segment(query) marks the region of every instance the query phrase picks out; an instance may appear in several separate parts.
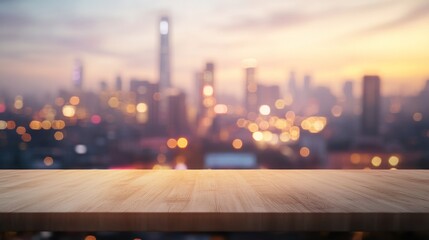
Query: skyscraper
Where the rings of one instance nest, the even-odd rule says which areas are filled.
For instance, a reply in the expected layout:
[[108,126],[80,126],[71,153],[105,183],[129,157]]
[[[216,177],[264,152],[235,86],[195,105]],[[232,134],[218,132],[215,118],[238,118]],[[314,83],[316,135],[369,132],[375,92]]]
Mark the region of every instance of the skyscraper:
[[118,75],[115,82],[115,90],[118,91],[122,91],[122,79],[120,75]]
[[380,110],[381,101],[380,96],[380,80],[379,76],[370,76],[368,75],[363,77],[363,85],[362,108],[362,114],[361,121],[362,119],[361,131],[364,136],[377,136],[379,132]]
[[171,28],[169,18],[164,16],[160,18],[159,27],[160,38],[159,61],[159,83],[161,91],[171,87],[170,71],[171,73],[170,64],[170,48],[169,37]]
[[249,112],[254,112],[254,113],[258,112],[257,100],[257,83],[255,75],[256,67],[256,61],[254,60],[247,60],[244,62],[245,74],[245,103],[246,111]]
[[82,90],[83,84],[83,65],[80,59],[76,59],[75,62],[72,79],[74,88],[78,90]]
[[161,94],[160,111],[160,119],[161,123],[166,124],[167,116],[168,112],[168,100],[166,94],[167,89],[171,87],[171,81],[170,76],[171,72],[170,57],[170,39],[169,39],[171,28],[168,16],[164,16],[160,18],[159,27],[160,40],[159,57],[159,90]]
[[211,62],[207,62],[205,68],[202,73],[196,75],[197,79],[198,97],[198,134],[205,134],[207,130],[211,125],[215,116],[214,107],[216,103],[214,83],[214,64]]
[[355,109],[354,103],[353,88],[353,82],[349,80],[349,81],[344,82],[343,89],[344,103],[343,108],[345,114],[353,114]]

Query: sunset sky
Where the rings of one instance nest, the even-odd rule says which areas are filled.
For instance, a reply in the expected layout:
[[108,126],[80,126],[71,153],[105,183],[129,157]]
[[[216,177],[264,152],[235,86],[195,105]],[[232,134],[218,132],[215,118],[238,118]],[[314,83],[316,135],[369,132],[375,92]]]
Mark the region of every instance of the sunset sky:
[[13,91],[53,90],[70,87],[74,59],[81,58],[85,69],[84,89],[97,89],[99,81],[106,80],[112,86],[116,75],[121,73],[127,90],[129,79],[133,77],[157,81],[158,61],[158,20],[161,15],[166,14],[170,16],[172,32],[171,40],[172,54],[172,83],[192,92],[194,81],[194,73],[203,68],[205,61],[213,61],[216,66],[216,86],[220,92],[242,96],[244,82],[242,60],[248,58],[258,59],[257,79],[262,83],[285,86],[290,71],[294,70],[300,80],[306,74],[311,74],[315,84],[329,86],[337,93],[345,79],[352,79],[359,85],[364,74],[380,74],[383,92],[391,94],[411,94],[421,89],[429,75],[429,0],[365,0],[355,1],[333,0],[296,0],[292,1],[276,0],[233,0],[204,1],[198,0],[168,1],[116,1],[112,0],[94,1],[77,0],[73,1],[57,1],[53,0],[27,1],[0,0],[0,87]]

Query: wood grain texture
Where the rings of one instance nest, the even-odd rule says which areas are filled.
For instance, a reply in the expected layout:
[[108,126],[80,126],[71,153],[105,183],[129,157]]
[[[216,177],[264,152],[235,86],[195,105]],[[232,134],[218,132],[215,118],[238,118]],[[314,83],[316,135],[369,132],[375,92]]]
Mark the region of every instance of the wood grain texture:
[[162,170],[157,171],[147,170],[1,170],[0,175],[0,231],[13,230],[20,231],[39,230],[62,231],[406,231],[410,230],[419,231],[429,229],[429,171],[419,170],[378,171],[334,170],[192,170],[184,171]]

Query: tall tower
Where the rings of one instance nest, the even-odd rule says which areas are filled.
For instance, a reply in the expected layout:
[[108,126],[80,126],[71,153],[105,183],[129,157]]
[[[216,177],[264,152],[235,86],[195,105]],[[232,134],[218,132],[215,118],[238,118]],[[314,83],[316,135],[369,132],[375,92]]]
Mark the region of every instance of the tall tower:
[[368,136],[377,136],[379,132],[380,110],[380,100],[381,102],[380,95],[380,80],[379,76],[364,76],[363,81],[363,85],[362,108],[362,126],[361,130],[363,135]]
[[205,68],[203,72],[199,74],[197,74],[198,96],[198,134],[204,135],[212,124],[215,115],[214,111],[214,107],[216,103],[214,83],[214,69],[215,71],[214,63],[210,62],[207,62]]
[[252,112],[256,113],[258,111],[257,100],[257,83],[255,75],[256,67],[256,61],[252,59],[249,59],[244,61],[245,74],[245,105],[247,113]]
[[168,101],[166,93],[166,90],[171,87],[171,81],[170,76],[171,72],[170,57],[170,45],[169,41],[171,28],[168,16],[161,16],[159,23],[160,44],[159,53],[159,91],[161,92],[160,113],[160,118],[161,122],[165,124],[168,113]]
[[80,59],[76,59],[75,62],[74,66],[72,79],[74,88],[77,90],[82,90],[83,82],[83,65]]

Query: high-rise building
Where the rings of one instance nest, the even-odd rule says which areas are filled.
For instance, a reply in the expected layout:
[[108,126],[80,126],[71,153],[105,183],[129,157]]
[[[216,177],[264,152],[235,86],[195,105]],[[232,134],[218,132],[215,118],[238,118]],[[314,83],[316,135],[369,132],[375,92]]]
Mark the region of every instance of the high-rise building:
[[167,93],[168,105],[169,109],[168,110],[167,126],[169,135],[177,137],[178,136],[189,135],[189,128],[187,112],[186,103],[186,96],[183,92],[176,89],[170,89]]
[[159,89],[159,85],[156,83],[152,83],[145,80],[140,80],[134,79],[130,81],[130,92],[133,92],[135,95],[135,100],[137,108],[137,117],[140,117],[139,122],[146,123],[152,126],[157,126],[159,123],[159,102],[160,98]]
[[248,60],[244,62],[245,72],[245,104],[246,110],[248,113],[252,112],[257,113],[258,111],[257,87],[257,83],[255,75],[256,69],[256,64],[255,60]]
[[122,91],[122,79],[120,75],[118,75],[115,81],[115,90],[118,91]]
[[198,133],[204,135],[207,131],[207,130],[211,125],[215,116],[214,109],[216,103],[214,81],[214,64],[211,62],[207,62],[205,68],[202,73],[198,73],[196,76],[197,78],[198,100]]
[[82,90],[83,84],[83,65],[80,59],[76,59],[75,62],[74,66],[72,79],[74,88],[78,90]]
[[286,93],[291,95],[294,99],[297,94],[297,90],[296,81],[295,72],[292,71],[289,73],[288,86]]
[[214,80],[214,64],[210,62],[208,64],[207,62],[203,72],[200,76],[200,80],[199,78],[200,84],[199,83],[200,89],[198,93],[199,97],[199,114],[202,116],[206,116],[210,114],[213,110],[214,106],[216,103],[215,95]]
[[349,80],[349,81],[344,82],[343,89],[344,104],[343,107],[344,113],[349,114],[355,113],[354,112],[355,110],[353,90],[353,82]]
[[379,76],[372,76],[368,75],[363,77],[363,91],[362,102],[361,131],[364,136],[377,136],[379,132],[380,116],[381,95],[380,90],[380,80]]
[[161,94],[160,111],[160,119],[161,123],[166,124],[166,120],[168,112],[168,100],[166,95],[166,91],[171,87],[171,80],[170,47],[170,37],[171,27],[168,16],[164,16],[160,18],[159,25],[160,42],[159,55],[159,90]]

